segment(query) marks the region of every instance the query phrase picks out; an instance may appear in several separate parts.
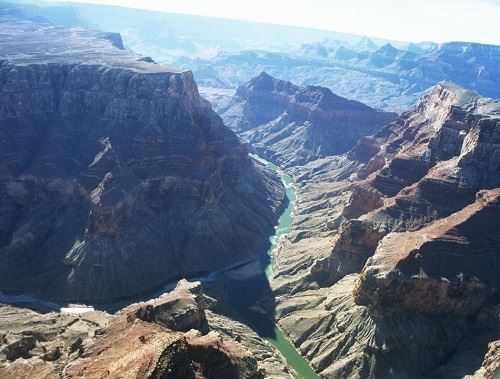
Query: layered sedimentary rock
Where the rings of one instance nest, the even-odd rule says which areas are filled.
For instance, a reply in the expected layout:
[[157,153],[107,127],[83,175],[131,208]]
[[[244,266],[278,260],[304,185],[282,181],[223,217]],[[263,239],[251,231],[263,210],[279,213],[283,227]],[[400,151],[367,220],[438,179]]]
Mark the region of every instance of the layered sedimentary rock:
[[284,193],[279,182],[263,169],[254,167],[244,147],[199,94],[191,73],[167,68],[123,49],[118,36],[80,29],[67,29],[4,17],[1,23],[0,66],[0,289],[29,293],[37,296],[65,301],[106,302],[152,290],[173,279],[216,269],[258,252],[275,222]]
[[298,199],[292,231],[278,253],[273,287],[276,298],[277,322],[322,375],[329,378],[340,378],[352,375],[374,378],[386,377],[411,378],[424,376],[453,378],[471,375],[478,369],[486,352],[488,341],[498,339],[498,273],[500,230],[497,220],[500,179],[500,104],[449,83],[440,83],[411,110],[370,137],[362,138],[351,151],[343,155],[314,161],[290,171],[296,179]]
[[423,228],[413,232],[391,233],[378,244],[375,253],[369,260],[362,271],[359,282],[354,291],[355,301],[359,304],[369,305],[373,308],[379,308],[384,312],[390,312],[395,309],[404,309],[417,312],[458,314],[462,316],[476,313],[487,300],[499,298],[500,274],[500,228],[496,222],[500,216],[500,188],[478,192],[476,201],[472,204],[446,218],[438,220]]
[[378,243],[388,232],[396,232],[416,230],[433,221],[458,211],[475,200],[477,191],[500,186],[499,124],[500,108],[497,102],[476,95],[452,84],[442,83],[420,101],[412,111],[408,112],[373,136],[365,138],[339,162],[333,163],[332,172],[343,172],[344,167],[349,167],[349,180],[342,183],[350,193],[341,214],[329,219],[330,224],[341,225],[339,236],[328,258],[317,263],[315,267],[318,273],[329,272],[330,278],[321,284],[328,285],[348,273],[359,272],[368,258],[373,254]]
[[181,281],[175,290],[155,300],[131,305],[113,316],[100,312],[88,312],[78,316],[54,313],[40,314],[26,309],[3,306],[0,321],[0,330],[5,331],[0,341],[0,374],[3,378],[36,377],[56,378],[60,377],[109,378],[139,377],[160,378],[259,378],[263,377],[256,360],[248,350],[235,340],[224,338],[218,333],[209,329],[205,314],[205,301],[200,284]]
[[220,111],[225,122],[231,129],[239,134],[243,141],[248,142],[257,153],[285,167],[302,164],[319,158],[343,153],[349,150],[360,137],[373,133],[396,117],[395,113],[380,112],[363,104],[335,95],[328,88],[314,86],[300,87],[286,81],[278,80],[263,72],[247,83],[239,87],[231,103]]

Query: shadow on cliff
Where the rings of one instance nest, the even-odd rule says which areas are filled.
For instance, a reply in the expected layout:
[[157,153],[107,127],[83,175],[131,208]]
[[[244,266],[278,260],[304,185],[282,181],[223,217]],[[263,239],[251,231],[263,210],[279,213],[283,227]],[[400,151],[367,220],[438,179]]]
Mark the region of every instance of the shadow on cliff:
[[[275,315],[276,302],[270,284],[269,280],[264,272],[259,272],[244,280],[235,279],[226,274],[221,275],[218,282],[220,287],[217,294],[214,293],[215,297],[222,298],[224,304],[230,307],[226,311],[224,305],[217,310],[218,313],[225,313],[229,317],[234,318],[234,311],[241,317],[239,321],[244,323],[256,332],[260,337],[273,339],[276,338]],[[271,243],[267,242],[258,256],[258,258],[263,269],[272,264],[271,259],[268,252],[271,247]],[[204,286],[207,292],[210,296],[210,286]],[[270,235],[274,233],[274,228],[270,231]]]

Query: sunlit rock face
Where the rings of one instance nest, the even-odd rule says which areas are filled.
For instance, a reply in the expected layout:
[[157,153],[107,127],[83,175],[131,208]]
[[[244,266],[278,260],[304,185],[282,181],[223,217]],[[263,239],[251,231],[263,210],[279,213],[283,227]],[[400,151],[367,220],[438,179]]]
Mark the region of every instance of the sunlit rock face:
[[355,376],[370,378],[463,377],[477,372],[494,372],[495,349],[493,344],[487,354],[488,342],[498,339],[499,270],[500,228],[498,223],[500,175],[500,103],[445,81],[438,84],[411,109],[370,137],[364,137],[346,154],[317,160],[290,170],[297,179],[298,200],[292,230],[278,253],[273,287],[276,298],[278,323],[325,378],[339,378]]
[[[257,379],[265,377],[255,357],[241,344],[213,330],[209,331],[206,315],[205,297],[199,282],[189,282],[181,280],[173,291],[149,302],[131,304],[114,315],[97,311],[89,311],[79,315],[50,312],[45,314],[18,307],[1,305],[0,327],[4,332],[0,341],[0,377],[10,379],[29,377],[58,378],[144,377],[151,378],[211,378],[215,377]],[[211,321],[220,322],[217,315],[211,315]]]
[[360,271],[368,258],[374,253],[378,243],[387,233],[418,230],[427,224],[461,210],[475,201],[477,192],[482,189],[490,189],[500,186],[500,157],[499,153],[500,107],[497,102],[480,96],[449,83],[440,83],[418,103],[413,110],[404,114],[397,120],[371,137],[362,140],[344,157],[355,165],[349,184],[351,194],[341,214],[329,222],[341,225],[339,238],[335,243],[329,258],[316,264],[312,271],[321,275],[323,284],[331,284],[346,274]]
[[395,119],[397,114],[378,111],[363,104],[336,95],[326,88],[317,86],[299,87],[289,82],[276,79],[263,72],[247,83],[239,87],[232,101],[221,114],[227,125],[234,131],[257,152],[285,167],[302,164],[319,158],[344,153],[354,146],[360,137],[372,134],[382,127]]
[[266,172],[254,166],[243,146],[199,94],[191,73],[167,68],[133,53],[123,50],[119,36],[79,29],[69,29],[6,18],[0,23],[2,36],[0,73],[0,289],[21,291],[47,298],[70,301],[105,302],[152,290],[173,279],[219,268],[258,252],[265,242],[284,196],[280,184]]

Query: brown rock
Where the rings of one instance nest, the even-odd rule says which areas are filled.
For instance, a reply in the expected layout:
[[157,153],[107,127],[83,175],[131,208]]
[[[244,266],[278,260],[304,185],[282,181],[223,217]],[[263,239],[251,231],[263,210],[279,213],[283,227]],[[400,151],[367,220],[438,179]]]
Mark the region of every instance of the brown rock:
[[355,301],[359,304],[370,306],[384,312],[403,309],[427,313],[454,313],[461,316],[476,313],[489,297],[493,299],[498,296],[500,285],[500,228],[496,221],[500,216],[500,189],[479,192],[475,203],[448,217],[434,222],[418,231],[391,234],[384,238],[377,247],[375,254],[366,264],[354,292]]
[[[181,281],[175,290],[159,298],[145,303],[133,304],[112,316],[93,311],[77,316],[56,313],[42,314],[21,308],[3,306],[0,318],[0,330],[7,335],[1,343],[0,350],[17,348],[17,356],[0,354],[0,377],[5,378],[33,377],[48,378],[100,378],[104,377],[115,378],[236,378],[255,379],[263,377],[257,361],[251,353],[240,344],[215,332],[209,332],[202,301],[203,295],[200,284]],[[152,309],[153,318],[146,321],[137,316],[144,317],[144,309]],[[33,335],[41,336],[43,349],[36,350],[34,346],[38,343]],[[24,345],[10,343],[15,339],[24,338]],[[185,333],[178,331],[199,326],[202,331],[192,329]],[[21,337],[29,327],[31,331],[29,337]],[[100,327],[104,333],[95,333]]]
[[263,72],[245,84],[239,87],[232,101],[221,113],[224,120],[229,127],[240,135],[243,141],[248,142],[257,153],[284,167],[299,165],[323,157],[344,153],[351,149],[359,138],[373,133],[396,118],[396,113],[378,111],[361,103],[335,95],[327,88],[316,86],[299,87],[289,82],[276,79]]
[[144,60],[134,53],[117,48],[115,43],[98,32],[82,29],[67,29],[21,20],[6,19],[0,22],[0,33],[6,38],[0,49],[0,198],[0,288],[64,302],[109,303],[155,291],[167,282],[222,268],[258,252],[266,242],[284,198],[284,191],[278,178],[261,167],[255,167],[243,146],[199,94],[191,72],[172,69]]

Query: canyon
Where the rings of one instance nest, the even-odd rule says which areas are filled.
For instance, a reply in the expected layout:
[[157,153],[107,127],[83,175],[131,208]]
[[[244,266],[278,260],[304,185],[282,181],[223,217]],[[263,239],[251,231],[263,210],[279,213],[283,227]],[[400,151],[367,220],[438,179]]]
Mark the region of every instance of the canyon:
[[280,212],[284,195],[279,179],[261,167],[253,164],[245,148],[200,95],[190,72],[172,70],[122,48],[120,35],[55,27],[49,24],[5,18],[0,23],[2,38],[0,72],[0,179],[0,290],[11,292],[21,292],[47,299],[68,302],[107,303],[157,290],[167,282],[224,267],[255,254],[257,250],[264,247]]
[[[498,46],[462,42],[406,44],[340,35],[341,40],[308,42],[292,52],[281,39],[271,42],[284,51],[225,51],[209,59],[195,55],[203,43],[194,32],[190,55],[170,59],[179,69],[157,63],[155,58],[132,52],[120,34],[81,27],[90,13],[96,15],[96,23],[124,24],[94,12],[100,7],[88,5],[46,8],[0,2],[0,377],[93,378],[387,378],[496,379],[500,373],[500,109],[498,98]],[[147,34],[170,16],[153,18]],[[190,48],[188,38],[168,42]],[[52,25],[53,19],[67,20],[67,26]],[[238,38],[231,36],[224,44],[231,47]],[[141,11],[141,21],[151,13]],[[153,46],[161,46],[162,34]]]
[[[152,378],[243,378],[250,379],[263,378],[265,372],[260,369],[256,357],[240,343],[227,334],[231,321],[213,311],[217,302],[203,293],[199,282],[180,281],[174,290],[156,299],[131,305],[111,316],[106,312],[91,311],[76,315],[53,312],[42,314],[26,309],[1,305],[0,327],[3,332],[0,339],[0,358],[10,363],[0,365],[1,378],[39,377],[50,378],[100,378],[104,376],[111,378],[147,377]],[[244,340],[259,338],[250,330],[241,330]],[[273,357],[272,350],[264,345],[265,361]],[[278,359],[273,363],[275,371],[283,363]]]
[[396,113],[378,111],[361,103],[343,98],[334,94],[327,88],[315,86],[299,87],[289,82],[278,80],[264,72],[249,82],[239,87],[234,97],[228,105],[219,111],[226,125],[238,134],[242,142],[246,143],[258,154],[278,164],[284,168],[303,164],[316,159],[344,153],[354,146],[359,138],[373,133],[396,118]]
[[480,367],[489,342],[499,339],[498,308],[499,232],[498,215],[500,104],[450,83],[439,83],[410,110],[371,136],[361,138],[355,147],[345,154],[317,160],[291,169],[298,189],[298,200],[292,229],[277,254],[275,276],[272,282],[278,324],[324,378],[336,378],[356,376],[366,378],[465,377]]

